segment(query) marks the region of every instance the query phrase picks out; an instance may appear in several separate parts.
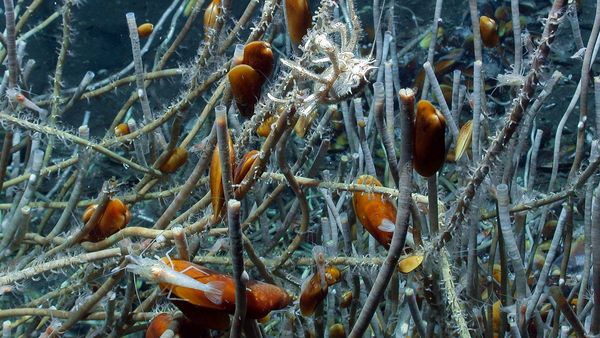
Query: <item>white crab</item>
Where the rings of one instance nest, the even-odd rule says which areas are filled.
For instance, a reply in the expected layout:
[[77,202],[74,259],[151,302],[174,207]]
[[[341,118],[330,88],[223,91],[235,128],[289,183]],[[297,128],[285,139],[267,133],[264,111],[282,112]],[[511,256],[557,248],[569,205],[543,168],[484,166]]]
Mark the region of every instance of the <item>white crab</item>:
[[[358,57],[354,54],[357,39],[353,36],[354,32],[349,34],[344,24],[335,22],[325,28],[309,32],[304,44],[301,48],[304,52],[303,57],[297,62],[289,60],[281,60],[282,64],[290,69],[295,76],[314,82],[313,93],[303,99],[303,107],[298,111],[303,115],[308,115],[318,103],[329,104],[339,102],[350,97],[368,82],[367,77],[369,72],[377,67],[372,66],[375,60],[370,57]],[[340,45],[335,45],[334,35],[339,35]],[[319,73],[311,71],[312,65],[318,65]]]

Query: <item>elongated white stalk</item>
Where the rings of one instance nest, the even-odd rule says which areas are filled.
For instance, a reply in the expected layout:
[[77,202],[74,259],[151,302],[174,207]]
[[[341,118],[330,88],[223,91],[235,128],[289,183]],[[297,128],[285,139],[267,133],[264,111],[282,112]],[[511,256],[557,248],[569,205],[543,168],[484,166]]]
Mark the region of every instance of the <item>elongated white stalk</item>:
[[475,60],[482,61],[482,45],[480,29],[479,16],[477,5],[477,0],[469,0],[469,7],[473,34],[474,50]]
[[[398,178],[397,171],[393,168],[397,168],[398,163],[396,157],[393,139],[393,110],[391,112],[391,121],[392,125],[391,132],[384,124],[383,110],[384,108],[384,99],[388,99],[387,92],[392,92],[393,83],[392,85],[391,80],[385,90],[383,83],[379,82],[374,83],[373,87],[374,91],[374,112],[376,125],[386,152],[387,161],[390,169],[390,172],[396,184],[398,183]],[[389,93],[392,97],[391,104],[393,109],[393,94]],[[388,63],[386,63],[386,69],[387,67]],[[390,69],[390,76],[391,74],[391,67]]]
[[560,244],[565,224],[567,220],[567,205],[563,205],[563,207],[556,226],[550,247],[544,261],[544,264],[538,278],[534,291],[527,304],[527,308],[525,317],[525,321],[529,320],[536,309],[538,302],[546,284],[548,274],[557,254],[557,250]]
[[381,73],[381,67],[380,67],[383,63],[384,57],[383,48],[383,39],[381,31],[382,15],[383,12],[380,6],[380,0],[372,0],[372,10],[375,41],[374,40],[375,45],[376,57],[375,66],[379,68],[378,76],[377,77],[377,81],[383,81],[379,78]]
[[[341,217],[338,212],[329,191],[325,189],[321,189],[321,192],[324,196],[330,217],[329,218],[329,229],[322,229],[324,233],[327,230],[331,231],[329,237],[332,242],[328,246],[330,254],[336,254],[339,239],[339,235],[338,231],[343,231],[343,226],[341,221]],[[349,252],[351,249],[351,239],[347,240],[344,236],[344,246],[345,252]]]
[[427,77],[431,83],[432,90],[441,109],[441,111],[446,119],[448,125],[455,141],[458,137],[459,131],[455,121],[444,98],[444,96],[431,64],[430,62],[426,62],[423,66],[426,73]]
[[393,75],[392,62],[386,62],[385,65],[385,110],[386,114],[385,125],[388,135],[394,135],[395,124],[394,109],[394,90]]
[[537,129],[535,136],[534,142],[532,146],[531,159],[529,167],[529,177],[527,181],[527,191],[532,191],[536,176],[537,172],[537,162],[539,150],[541,143],[543,132],[541,129]]
[[[10,163],[11,169],[9,173],[9,179],[13,179],[17,177],[19,173],[21,166],[20,152],[17,151],[12,154],[12,159]],[[21,141],[21,130],[16,129],[13,134],[12,143],[12,147],[17,146]],[[6,192],[6,197],[10,200],[15,191],[15,187],[9,187]]]
[[[148,141],[146,136],[142,136],[138,139],[133,141],[134,148],[137,162],[146,167],[148,166],[146,159],[144,155],[148,150]],[[135,119],[131,118],[127,122],[128,127],[130,132],[131,133],[135,132],[138,128]]]
[[[321,217],[320,219],[322,238],[322,242],[326,249],[327,249],[327,253],[331,255],[332,248],[334,247],[334,243],[331,238],[333,229],[334,228],[332,224],[330,221],[329,217]],[[329,211],[329,215],[331,214]],[[337,233],[337,229],[335,229],[336,231]]]
[[231,327],[230,338],[241,337],[241,330],[245,321],[247,301],[246,298],[246,284],[248,280],[248,275],[244,269],[242,233],[240,225],[240,201],[231,198],[227,203],[228,222],[230,246],[230,252],[233,268],[233,276],[235,284],[235,312]]
[[568,8],[567,17],[570,23],[574,38],[576,47],[578,51],[583,49],[585,47],[583,43],[579,24],[579,20],[577,12],[577,5],[575,1],[569,2]]
[[393,40],[392,32],[386,31],[384,35],[383,43],[383,47],[382,54],[380,59],[378,71],[377,76],[377,81],[382,82],[384,81],[384,78],[385,68],[381,66],[388,62],[386,61],[390,48],[390,44]]
[[[437,37],[439,26],[443,1],[444,0],[436,0],[436,3],[434,11],[434,16],[430,32],[431,36],[430,43],[428,47],[428,51],[427,62],[433,65],[434,61],[435,48],[437,43]],[[421,99],[426,99],[428,96],[429,89],[432,79],[427,76],[424,80],[421,95]],[[434,91],[435,95],[438,94]]]
[[596,127],[595,134],[596,138],[600,138],[600,76],[596,76],[595,78],[594,76],[594,86],[595,108],[595,113]]
[[592,301],[589,303],[593,303],[592,318],[591,334],[596,334],[600,333],[600,245],[596,245],[600,240],[600,185],[595,189],[594,196],[595,194],[592,209],[591,242],[595,244],[592,247],[592,285],[594,292]]
[[521,74],[522,56],[521,28],[520,23],[519,4],[519,0],[511,0],[511,9],[512,19],[513,35],[515,55],[513,73],[517,75]]
[[[151,110],[144,84],[145,73],[143,67],[138,31],[137,30],[137,25],[135,15],[133,12],[128,12],[126,15],[127,22],[129,30],[129,35],[131,42],[135,70],[137,91],[144,116],[145,125],[154,120]],[[164,149],[167,143],[159,128],[156,128],[153,132],[159,145]]]
[[233,180],[232,175],[234,169],[229,161],[230,155],[230,151],[228,141],[229,133],[227,121],[227,108],[223,105],[219,105],[215,107],[215,116],[216,114],[215,124],[217,135],[217,141],[219,158],[221,163],[222,179],[223,191],[225,200],[229,200],[233,196],[232,181]]
[[[584,240],[585,244],[584,251],[584,265],[581,279],[581,283],[578,295],[579,300],[577,304],[577,309],[576,313],[580,316],[583,309],[584,301],[584,297],[588,288],[589,279],[592,262],[591,263],[592,255],[592,210],[593,192],[598,180],[597,176],[595,174],[587,181],[584,206]],[[590,163],[594,162],[598,159],[600,142],[597,140],[592,141],[590,156]]]
[[405,288],[405,294],[409,307],[409,309],[418,332],[421,337],[426,337],[426,330],[417,302],[416,297],[412,288]]
[[526,296],[526,283],[527,283],[525,271],[512,228],[509,212],[509,201],[508,186],[505,184],[500,184],[496,186],[496,195],[498,203],[498,210],[500,222],[500,226],[507,254],[511,262],[515,274],[516,296],[517,300],[524,300]]
[[[59,219],[47,237],[48,241],[52,239],[62,232],[70,219],[71,219],[73,210],[75,209],[76,205],[79,201],[83,188],[89,163],[89,153],[86,151],[80,151],[79,157],[80,157],[79,167],[73,188],[71,191],[68,202]],[[89,135],[89,127],[88,129],[88,137]],[[80,134],[80,136],[84,136]]]
[[4,0],[4,9],[6,28],[6,33],[5,37],[6,41],[7,57],[8,61],[7,61],[9,73],[9,88],[13,88],[17,87],[18,76],[19,68],[17,58],[15,17],[14,4],[13,0]]
[[9,245],[16,243],[12,243],[13,238],[23,222],[26,220],[27,215],[23,212],[23,208],[28,204],[35,193],[44,156],[44,151],[37,149],[32,156],[32,163],[30,171],[30,176],[24,192],[9,222],[3,232],[2,242],[0,244],[0,249],[1,255],[8,254]]
[[481,76],[482,62],[478,60],[474,62],[473,79],[473,111],[472,134],[472,144],[473,162],[476,166],[481,159],[480,148],[480,126],[481,104],[481,96],[482,92],[481,83]]
[[341,107],[346,136],[348,140],[349,146],[352,153],[356,154],[358,153],[359,143],[357,135],[356,126],[354,122],[350,113],[349,107],[346,101],[341,101]]
[[10,71],[6,70],[3,75],[2,81],[0,83],[0,95],[4,95],[4,94],[7,89],[8,84],[9,72]]
[[459,108],[460,90],[460,85],[461,71],[459,70],[454,70],[453,75],[452,97],[452,101],[451,112],[454,120],[458,122],[460,121],[459,114],[460,113],[458,109]]
[[63,113],[69,110],[81,97],[84,92],[93,80],[95,76],[95,73],[91,71],[87,71],[77,87],[75,92],[67,104],[63,109]]
[[[40,148],[41,136],[42,135],[38,132],[34,132],[31,138],[31,148],[30,153],[33,154]],[[34,156],[31,156],[28,161],[25,168],[25,171],[30,171],[33,164]]]
[[363,116],[362,98],[355,98],[354,101],[355,111],[357,122],[358,132],[361,150],[364,160],[366,168],[366,171],[369,175],[376,176],[375,168],[371,152],[368,143],[365,128],[366,130],[367,119]]

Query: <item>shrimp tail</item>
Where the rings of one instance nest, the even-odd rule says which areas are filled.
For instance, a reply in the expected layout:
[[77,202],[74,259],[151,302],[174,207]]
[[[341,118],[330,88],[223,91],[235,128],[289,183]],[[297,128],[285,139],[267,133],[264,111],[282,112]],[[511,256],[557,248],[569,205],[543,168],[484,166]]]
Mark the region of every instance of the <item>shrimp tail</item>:
[[214,304],[218,305],[222,304],[223,292],[225,285],[226,284],[222,281],[214,281],[206,284],[208,290],[204,291],[204,294],[208,300],[212,302]]

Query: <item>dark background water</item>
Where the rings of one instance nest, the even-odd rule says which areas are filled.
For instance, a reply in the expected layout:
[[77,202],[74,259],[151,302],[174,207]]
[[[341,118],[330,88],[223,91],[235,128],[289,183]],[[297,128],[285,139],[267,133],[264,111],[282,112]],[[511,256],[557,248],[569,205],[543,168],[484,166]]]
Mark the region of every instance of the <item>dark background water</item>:
[[[73,9],[71,52],[66,59],[63,80],[63,88],[71,88],[77,85],[87,70],[96,72],[96,80],[103,79],[126,66],[132,59],[125,14],[131,11],[135,13],[138,23],[156,22],[171,2],[151,0],[147,1],[129,0],[125,1],[83,1]],[[42,31],[28,40],[26,58],[36,59],[37,65],[30,81],[33,95],[50,93],[52,86],[52,75],[55,67],[62,30],[60,17]],[[542,121],[555,121],[561,116],[578,80],[581,66],[580,60],[564,59],[573,52],[570,29],[560,29],[554,49],[553,59],[559,61],[549,65],[548,70],[558,68],[566,75],[573,74],[572,78],[556,88],[556,95],[553,99],[556,104],[540,117]],[[63,123],[73,126],[80,125],[84,110],[91,111],[92,135],[102,136],[117,111],[135,87],[126,86],[108,95],[80,104],[63,118]],[[433,17],[435,1],[421,1],[411,0],[398,3],[397,16],[398,49],[430,24]],[[436,54],[436,59],[443,56],[447,49],[461,46],[451,46],[453,40],[461,39],[470,32],[470,23],[468,15],[468,2],[464,0],[444,1],[442,17],[446,40],[451,41]],[[183,87],[179,79],[156,81],[148,92],[154,111],[160,111],[173,100]],[[166,68],[191,62],[203,37],[201,16]],[[533,35],[541,33],[540,17],[545,17],[551,1],[520,1],[533,9],[522,14],[527,17],[527,27]],[[373,25],[371,1],[356,1],[358,11],[365,29],[363,43],[369,49],[369,32]],[[58,9],[61,3],[45,1],[23,30],[26,31]],[[594,1],[584,0],[580,18],[585,43],[593,20]],[[479,1],[480,12],[503,5],[509,5],[509,1]],[[151,65],[156,47],[162,41],[160,33],[150,50],[144,57],[145,66]],[[247,1],[233,0],[233,15],[238,17],[246,6]],[[402,75],[403,85],[411,85],[416,73],[408,71]],[[422,62],[427,52],[418,49],[410,56]],[[319,1],[311,0],[313,11],[317,8]],[[161,31],[166,32],[170,18]],[[183,18],[178,22],[179,27],[185,22]],[[571,128],[567,126],[567,138]]]

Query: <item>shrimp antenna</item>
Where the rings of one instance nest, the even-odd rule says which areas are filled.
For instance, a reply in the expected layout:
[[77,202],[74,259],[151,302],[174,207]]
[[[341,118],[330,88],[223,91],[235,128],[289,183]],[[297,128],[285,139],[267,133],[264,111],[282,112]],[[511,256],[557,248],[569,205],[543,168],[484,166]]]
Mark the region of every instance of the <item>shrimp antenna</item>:
[[163,237],[164,232],[168,230],[169,229],[163,229],[156,237],[152,239],[144,249],[140,252],[140,256],[144,256],[143,255],[152,245],[153,244],[158,241],[158,237],[159,239],[162,235]]
[[137,282],[136,278],[137,278],[135,273],[133,273],[133,285],[136,295],[136,297],[137,299],[140,304],[142,303],[137,287],[136,288]]

